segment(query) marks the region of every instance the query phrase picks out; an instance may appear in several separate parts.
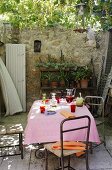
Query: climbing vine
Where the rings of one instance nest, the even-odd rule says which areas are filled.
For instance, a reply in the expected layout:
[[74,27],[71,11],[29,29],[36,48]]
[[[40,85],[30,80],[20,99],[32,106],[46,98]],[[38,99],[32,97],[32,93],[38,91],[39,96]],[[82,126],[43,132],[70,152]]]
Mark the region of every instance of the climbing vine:
[[[58,25],[61,25],[67,28],[76,28],[80,27],[85,28],[89,25],[93,26],[92,27],[96,25],[100,28],[107,30],[111,28],[112,26],[112,4],[111,0],[74,0],[24,0],[1,0],[0,5],[0,14],[7,16],[7,20],[15,26],[21,28],[31,28],[37,26],[42,27],[40,28],[49,27],[54,27]],[[78,16],[77,8],[79,11],[81,4],[84,4],[84,12],[83,16]],[[78,6],[78,8],[75,7]],[[83,23],[82,21],[83,18]]]

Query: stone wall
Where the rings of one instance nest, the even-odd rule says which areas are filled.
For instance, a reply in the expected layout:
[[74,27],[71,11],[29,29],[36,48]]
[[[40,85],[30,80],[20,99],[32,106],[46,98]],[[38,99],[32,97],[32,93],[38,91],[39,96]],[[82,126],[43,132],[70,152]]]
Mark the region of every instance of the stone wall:
[[[96,48],[96,42],[90,45],[87,38],[87,34],[86,32],[82,33],[76,32],[72,30],[68,30],[61,28],[55,28],[53,29],[41,30],[37,29],[31,30],[25,30],[20,32],[20,43],[26,44],[26,52],[27,68],[26,66],[27,72],[27,97],[28,109],[33,100],[34,100],[38,98],[40,94],[40,87],[39,70],[35,67],[36,61],[37,63],[40,57],[44,62],[48,57],[48,55],[50,55],[58,60],[60,58],[61,54],[61,49],[64,56],[64,58],[68,61],[73,59],[74,63],[80,66],[90,64],[92,58],[93,59],[96,76],[98,75],[98,74],[102,59],[102,57],[105,53],[106,49],[106,44],[107,42],[105,41],[106,37],[106,33],[100,32],[101,33],[97,36],[99,48]],[[34,52],[34,41],[36,40],[40,40],[41,42],[41,52]]]
[[[5,39],[4,43],[19,43],[26,44],[26,74],[27,94],[27,107],[29,111],[29,109],[32,103],[35,99],[39,98],[40,94],[40,74],[39,70],[35,67],[35,65],[39,60],[40,57],[44,62],[48,57],[48,55],[50,55],[58,60],[60,59],[62,50],[65,60],[70,61],[68,60],[73,60],[75,64],[79,65],[80,66],[90,64],[92,58],[94,62],[94,66],[96,75],[98,75],[102,59],[102,56],[105,55],[106,47],[106,33],[100,32],[101,33],[97,36],[99,48],[96,48],[96,41],[89,45],[89,42],[87,38],[87,34],[86,32],[82,33],[76,32],[70,29],[69,30],[61,28],[57,27],[59,28],[53,28],[44,30],[36,29],[27,29],[19,31],[14,29],[11,29],[12,33],[8,28],[8,31],[5,27],[5,36],[4,34]],[[41,42],[41,52],[34,52],[34,41],[36,40],[40,40]],[[8,36],[8,32],[9,34],[9,39]]]

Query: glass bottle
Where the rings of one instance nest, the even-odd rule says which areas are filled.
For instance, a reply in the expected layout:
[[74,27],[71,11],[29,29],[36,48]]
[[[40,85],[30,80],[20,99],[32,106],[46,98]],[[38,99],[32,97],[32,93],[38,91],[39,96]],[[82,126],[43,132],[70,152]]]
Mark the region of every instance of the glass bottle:
[[57,93],[51,93],[52,97],[51,98],[51,104],[52,106],[56,106],[57,105],[56,94]]
[[42,96],[42,103],[45,104],[46,98],[46,93],[43,93]]

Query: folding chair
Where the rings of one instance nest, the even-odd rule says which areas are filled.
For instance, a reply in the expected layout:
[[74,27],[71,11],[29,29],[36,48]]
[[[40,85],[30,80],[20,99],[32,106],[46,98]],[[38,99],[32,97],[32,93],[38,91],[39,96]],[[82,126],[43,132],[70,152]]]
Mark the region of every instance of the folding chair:
[[[83,151],[80,149],[78,149],[74,148],[73,150],[65,149],[64,146],[64,137],[65,133],[73,133],[73,131],[79,131],[84,130],[85,135],[85,150],[86,166],[86,170],[89,170],[88,157],[88,148],[89,140],[90,124],[91,120],[90,120],[89,116],[80,116],[80,117],[65,119],[61,122],[60,127],[60,150],[55,150],[52,148],[53,144],[54,143],[44,144],[45,150],[45,170],[48,170],[48,151],[49,151],[54,154],[59,158],[60,162],[58,169],[55,170],[61,170],[59,169],[64,170],[66,168],[70,169],[75,170],[74,168],[70,166],[70,156],[76,153],[79,153]],[[76,125],[75,124],[76,121],[80,120],[85,119],[83,120],[87,123],[85,125],[79,126],[81,127],[75,127]],[[73,124],[74,122],[74,127],[72,127],[71,129],[70,127],[65,130],[64,131],[65,123],[71,123],[70,121],[74,121]],[[67,166],[65,166],[64,159],[66,157],[68,157],[68,162]],[[80,142],[83,144],[84,144],[84,143]]]
[[[104,121],[105,123],[104,114],[104,99],[100,96],[86,96],[85,99],[85,103],[93,116],[95,118],[96,126],[98,126],[102,125],[103,129],[102,127],[103,133],[103,139],[101,143],[105,143],[103,144],[106,145],[105,136]],[[96,146],[98,146],[97,144]]]

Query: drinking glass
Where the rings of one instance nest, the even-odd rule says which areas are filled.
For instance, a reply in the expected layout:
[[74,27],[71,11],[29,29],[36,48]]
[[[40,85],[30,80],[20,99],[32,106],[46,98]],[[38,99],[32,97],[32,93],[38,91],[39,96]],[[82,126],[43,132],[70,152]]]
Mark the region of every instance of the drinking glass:
[[66,89],[67,91],[66,99],[68,103],[71,103],[72,102],[74,98],[74,94],[73,94],[75,89],[74,88],[72,89]]
[[70,106],[71,108],[71,112],[75,112],[76,106],[73,102]]
[[69,104],[70,103],[72,102],[74,97],[72,96],[66,96],[66,100]]
[[45,106],[40,106],[40,112],[43,113],[45,112]]

